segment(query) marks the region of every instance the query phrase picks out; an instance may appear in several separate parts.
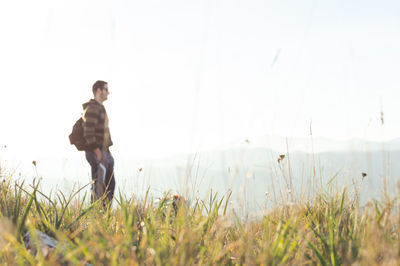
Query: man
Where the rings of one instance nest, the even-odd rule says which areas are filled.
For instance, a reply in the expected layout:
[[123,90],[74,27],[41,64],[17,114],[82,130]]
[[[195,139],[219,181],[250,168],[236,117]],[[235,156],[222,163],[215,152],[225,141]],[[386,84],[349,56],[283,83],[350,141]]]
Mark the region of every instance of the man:
[[94,99],[92,99],[88,102],[83,104],[84,113],[83,114],[83,135],[86,142],[85,155],[91,167],[92,180],[96,181],[92,186],[92,202],[100,198],[106,193],[105,199],[111,204],[113,198],[115,186],[114,171],[114,160],[108,148],[113,144],[112,142],[108,125],[108,117],[103,103],[107,98],[109,94],[107,82],[99,80],[94,83],[92,88]]

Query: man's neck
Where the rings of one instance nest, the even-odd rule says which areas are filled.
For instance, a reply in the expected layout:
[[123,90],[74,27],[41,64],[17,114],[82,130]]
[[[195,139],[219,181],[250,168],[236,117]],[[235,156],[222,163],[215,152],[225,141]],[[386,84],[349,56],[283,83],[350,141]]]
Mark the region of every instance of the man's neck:
[[102,105],[103,103],[103,101],[97,97],[96,97],[93,99]]

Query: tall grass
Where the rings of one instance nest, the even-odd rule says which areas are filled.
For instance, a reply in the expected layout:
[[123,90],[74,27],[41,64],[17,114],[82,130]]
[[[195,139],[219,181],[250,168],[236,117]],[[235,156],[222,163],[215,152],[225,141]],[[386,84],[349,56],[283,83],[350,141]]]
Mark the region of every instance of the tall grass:
[[[85,196],[78,200],[79,189],[67,196],[60,192],[51,197],[39,191],[39,181],[27,187],[23,182],[14,182],[9,178],[0,182],[0,263],[12,265],[40,264],[45,265],[53,264],[134,265],[268,265],[400,265],[399,210],[399,195],[374,201],[360,207],[358,196],[354,196],[349,190],[335,191],[331,189],[321,190],[311,199],[277,206],[262,217],[252,220],[242,220],[229,205],[231,194],[221,195],[211,192],[206,199],[189,203],[184,200],[177,201],[167,193],[156,206],[148,195],[141,201],[120,194],[116,196],[116,207],[105,209],[100,201],[93,204],[85,203]],[[41,252],[40,241],[34,241],[36,248],[29,251],[25,248],[22,236],[29,231],[34,238],[37,229],[57,239],[58,243],[56,249],[46,255]]]

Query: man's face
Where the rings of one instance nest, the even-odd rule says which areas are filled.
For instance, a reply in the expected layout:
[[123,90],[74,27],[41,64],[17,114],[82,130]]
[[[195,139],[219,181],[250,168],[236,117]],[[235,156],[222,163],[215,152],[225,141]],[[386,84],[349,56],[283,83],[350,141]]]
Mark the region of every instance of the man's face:
[[108,84],[106,84],[102,87],[104,88],[100,90],[100,97],[102,100],[103,101],[107,100],[109,92],[108,89]]

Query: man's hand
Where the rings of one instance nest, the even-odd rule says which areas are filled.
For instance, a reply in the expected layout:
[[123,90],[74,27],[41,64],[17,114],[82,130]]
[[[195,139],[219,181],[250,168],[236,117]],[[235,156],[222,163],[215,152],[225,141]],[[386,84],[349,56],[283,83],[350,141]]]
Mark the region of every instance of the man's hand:
[[102,154],[99,148],[96,148],[94,151],[95,154],[99,162],[100,162],[102,158]]

